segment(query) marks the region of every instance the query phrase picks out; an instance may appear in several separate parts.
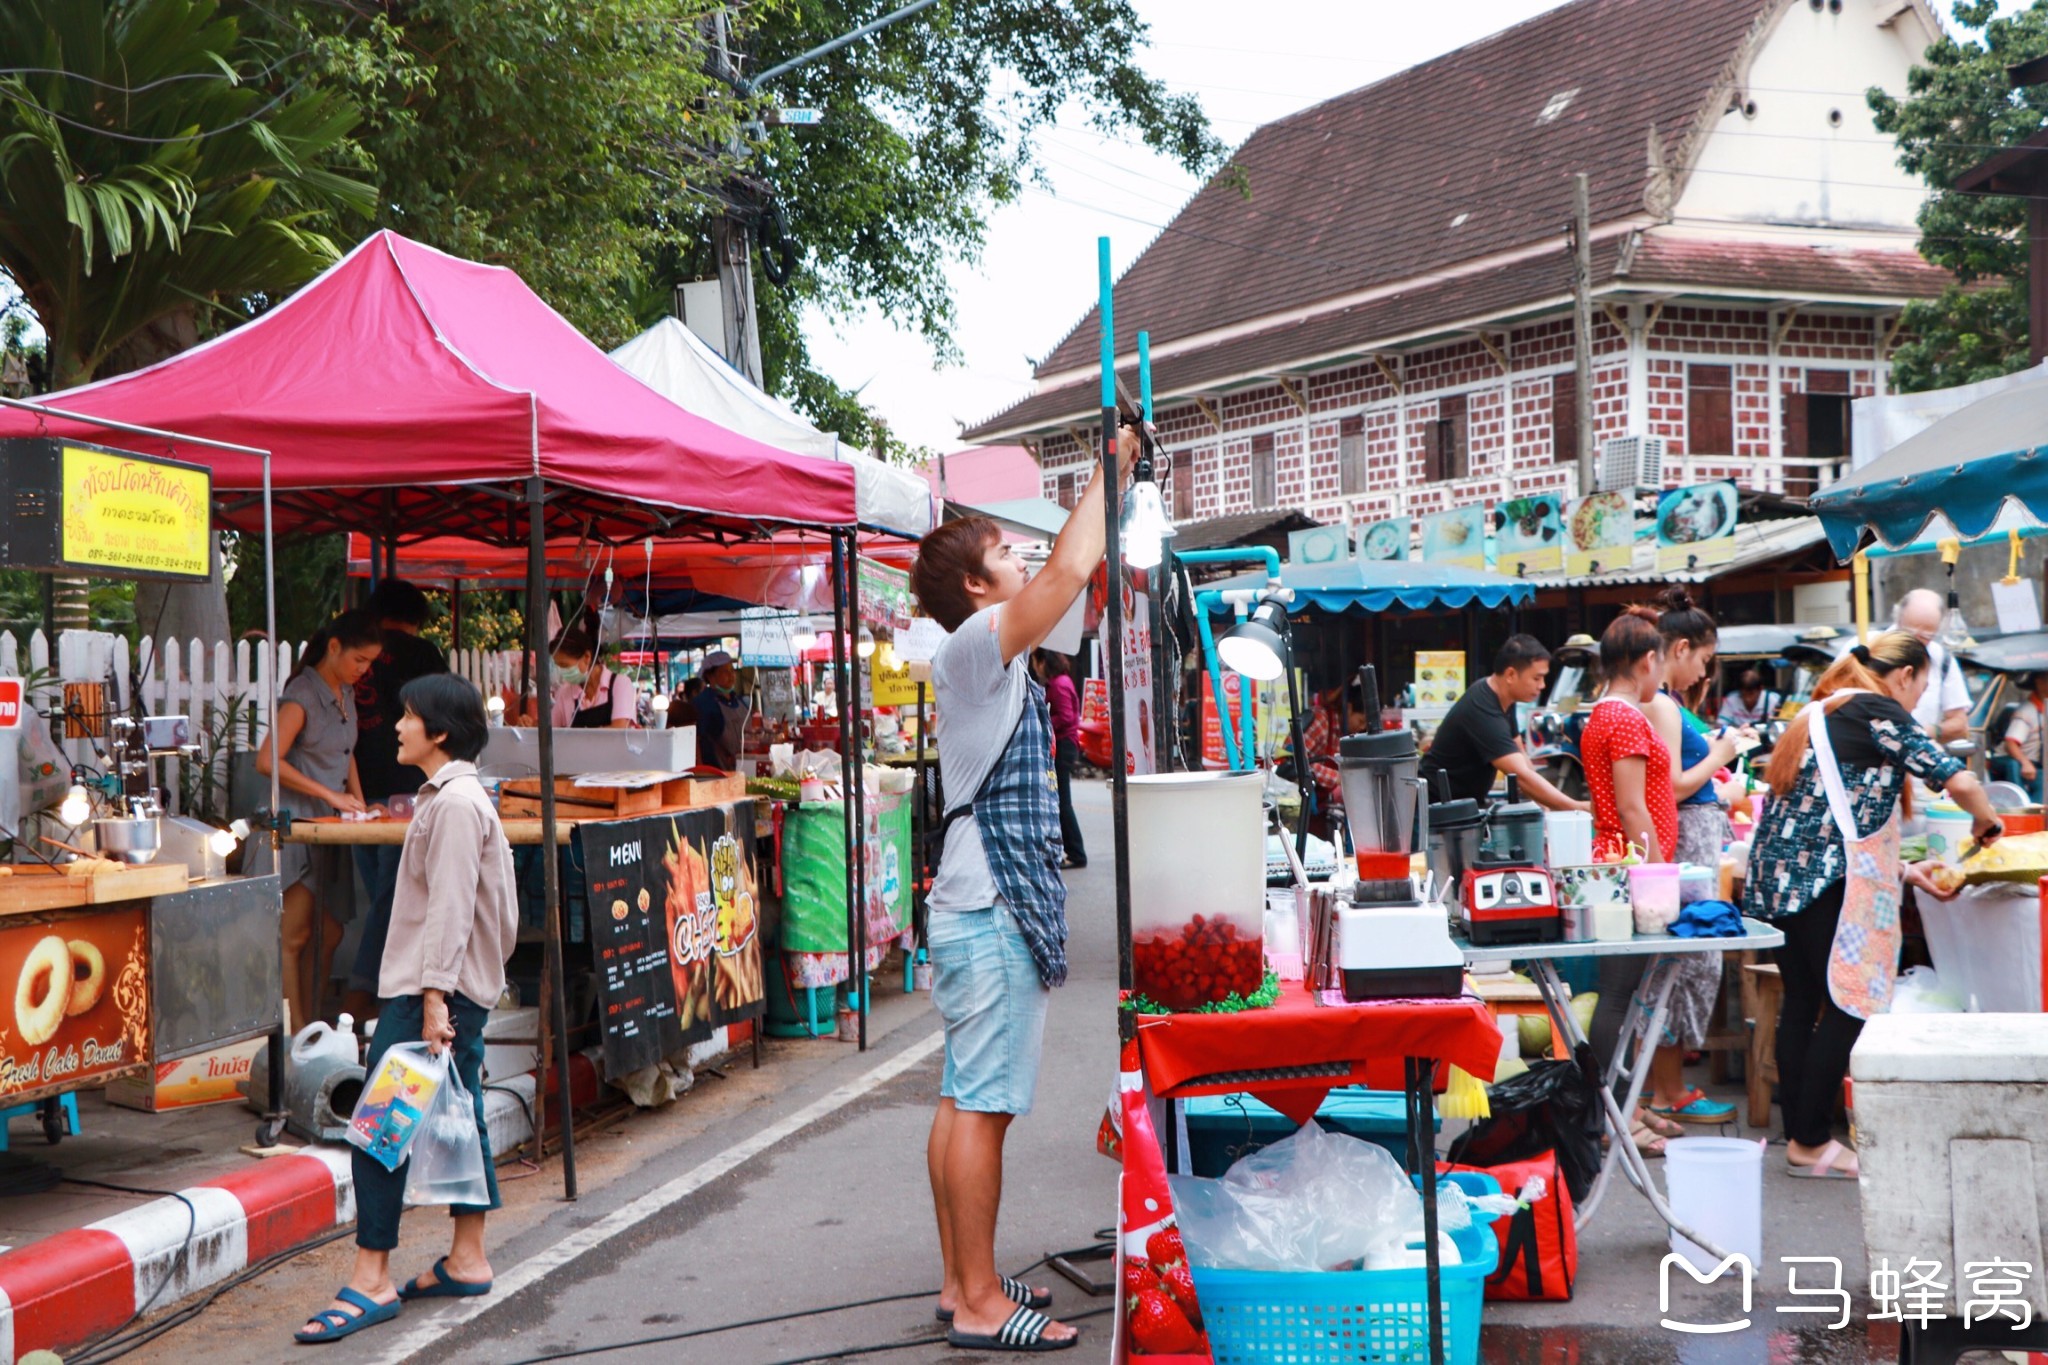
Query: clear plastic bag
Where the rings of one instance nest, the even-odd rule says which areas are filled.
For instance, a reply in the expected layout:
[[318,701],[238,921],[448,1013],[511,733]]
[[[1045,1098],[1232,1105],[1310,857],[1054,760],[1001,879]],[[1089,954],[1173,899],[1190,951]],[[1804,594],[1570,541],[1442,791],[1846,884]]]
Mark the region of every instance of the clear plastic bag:
[[412,1145],[404,1200],[411,1205],[488,1205],[490,1197],[482,1143],[473,1100],[453,1065],[447,1065],[444,1084],[440,1088],[433,1106]]
[[450,1074],[447,1055],[433,1055],[424,1041],[396,1044],[384,1053],[374,1073],[367,1078],[345,1133],[348,1141],[393,1172],[403,1161]]
[[1354,1268],[1386,1249],[1401,1246],[1421,1224],[1420,1197],[1406,1172],[1382,1147],[1308,1123],[1300,1131],[1239,1160],[1221,1180],[1176,1176],[1170,1178],[1178,1220],[1192,1262],[1207,1268],[1306,1271]]

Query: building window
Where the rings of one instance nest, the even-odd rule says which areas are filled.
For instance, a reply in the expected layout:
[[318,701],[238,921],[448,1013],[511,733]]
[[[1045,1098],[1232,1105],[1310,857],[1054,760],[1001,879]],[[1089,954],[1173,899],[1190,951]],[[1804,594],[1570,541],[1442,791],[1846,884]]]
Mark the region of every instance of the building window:
[[1691,455],[1730,455],[1734,453],[1732,410],[1732,367],[1723,365],[1695,365],[1687,365],[1687,453]]
[[1276,457],[1274,436],[1268,433],[1254,436],[1251,443],[1251,500],[1253,508],[1264,509],[1274,506],[1276,494]]
[[1437,417],[1428,430],[1425,482],[1442,482],[1465,478],[1469,472],[1468,461],[1466,398],[1461,395],[1439,399],[1437,407]]
[[[1784,492],[1787,497],[1809,498],[1824,483],[1823,474],[1832,479],[1835,467],[1848,460],[1851,454],[1850,397],[1847,392],[1809,392],[1785,396],[1783,420]],[[1846,373],[1809,373],[1809,389],[1817,386],[1848,388]]]
[[1340,492],[1347,497],[1363,494],[1367,490],[1368,468],[1363,416],[1342,417],[1339,429]]
[[1194,514],[1194,451],[1185,449],[1171,457],[1169,516],[1177,520],[1191,519]]
[[1058,476],[1058,501],[1061,507],[1072,510],[1077,500],[1077,485],[1080,475],[1070,472]]
[[1552,385],[1551,434],[1554,463],[1574,464],[1578,457],[1577,375],[1568,371],[1554,376]]

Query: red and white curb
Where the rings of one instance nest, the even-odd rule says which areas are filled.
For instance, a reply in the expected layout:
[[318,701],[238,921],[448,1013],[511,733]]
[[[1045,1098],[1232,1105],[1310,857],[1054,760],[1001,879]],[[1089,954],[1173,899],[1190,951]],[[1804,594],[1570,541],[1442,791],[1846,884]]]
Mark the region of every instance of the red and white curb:
[[145,1304],[158,1311],[355,1218],[348,1147],[308,1147],[299,1153],[259,1162],[225,1177],[178,1191],[191,1205],[169,1196],[0,1255],[0,1362],[10,1365],[22,1354],[38,1349],[61,1350],[119,1329]]

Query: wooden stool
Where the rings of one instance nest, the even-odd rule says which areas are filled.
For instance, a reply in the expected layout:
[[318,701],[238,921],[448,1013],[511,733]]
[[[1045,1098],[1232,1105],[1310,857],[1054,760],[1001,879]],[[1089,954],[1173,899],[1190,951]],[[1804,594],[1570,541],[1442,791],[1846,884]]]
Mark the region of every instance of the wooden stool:
[[1743,968],[1743,1011],[1750,1024],[1746,1077],[1748,1118],[1753,1127],[1769,1127],[1771,1106],[1770,1091],[1778,1077],[1775,1056],[1775,1038],[1784,988],[1776,964],[1747,963]]

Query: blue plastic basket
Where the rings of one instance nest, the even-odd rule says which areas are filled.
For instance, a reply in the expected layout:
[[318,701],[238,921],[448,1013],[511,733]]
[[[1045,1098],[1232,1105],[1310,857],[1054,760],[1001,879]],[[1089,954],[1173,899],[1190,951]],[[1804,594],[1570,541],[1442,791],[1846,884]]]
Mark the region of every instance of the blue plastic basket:
[[[1427,1276],[1424,1269],[1294,1272],[1194,1269],[1193,1275],[1215,1365],[1429,1365]],[[1448,1365],[1477,1365],[1485,1278],[1496,1268],[1498,1251],[1489,1216],[1476,1214],[1472,1227],[1451,1234],[1462,1263],[1440,1269],[1445,1356]],[[1480,1173],[1450,1172],[1438,1179],[1458,1183],[1469,1194],[1498,1194],[1498,1183]]]

